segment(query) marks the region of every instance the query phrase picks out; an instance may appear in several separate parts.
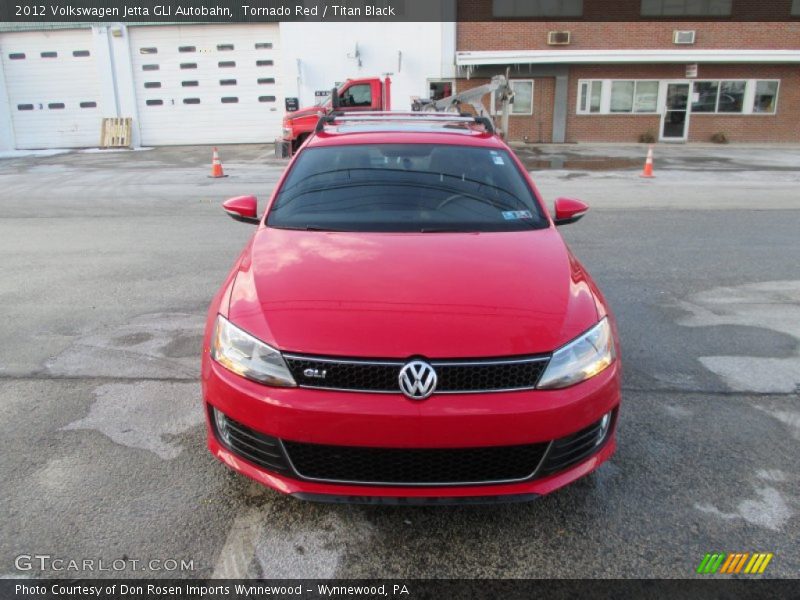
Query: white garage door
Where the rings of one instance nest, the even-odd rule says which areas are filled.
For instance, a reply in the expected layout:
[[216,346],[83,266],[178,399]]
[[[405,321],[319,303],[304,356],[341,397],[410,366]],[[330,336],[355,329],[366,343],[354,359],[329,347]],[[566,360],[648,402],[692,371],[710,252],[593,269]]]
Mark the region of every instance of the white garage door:
[[102,116],[99,79],[94,57],[91,31],[87,29],[0,34],[0,47],[17,149],[81,147],[97,146],[100,139]]
[[283,100],[278,79],[279,29],[277,24],[239,24],[137,27],[129,29],[142,145],[197,144],[215,144],[271,141],[279,135],[283,111]]

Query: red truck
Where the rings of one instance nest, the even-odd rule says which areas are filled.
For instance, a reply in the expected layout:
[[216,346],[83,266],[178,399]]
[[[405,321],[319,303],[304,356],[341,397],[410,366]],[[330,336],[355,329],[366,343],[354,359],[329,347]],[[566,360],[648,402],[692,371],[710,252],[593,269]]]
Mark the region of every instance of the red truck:
[[282,140],[286,145],[290,145],[293,153],[305,140],[313,132],[321,114],[329,114],[333,110],[346,112],[353,111],[391,111],[391,80],[388,76],[382,80],[376,76],[371,78],[348,79],[337,89],[332,90],[332,94],[324,104],[300,109],[286,114],[283,119]]

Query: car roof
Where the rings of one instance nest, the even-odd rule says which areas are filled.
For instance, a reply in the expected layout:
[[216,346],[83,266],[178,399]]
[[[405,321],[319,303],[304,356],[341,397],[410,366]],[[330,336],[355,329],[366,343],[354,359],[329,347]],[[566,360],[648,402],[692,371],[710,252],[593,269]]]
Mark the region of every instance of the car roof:
[[394,143],[429,144],[441,144],[490,147],[494,148],[505,147],[502,141],[494,132],[493,124],[488,119],[450,113],[400,113],[375,112],[362,114],[332,115],[322,118],[307,146],[312,147],[363,144]]

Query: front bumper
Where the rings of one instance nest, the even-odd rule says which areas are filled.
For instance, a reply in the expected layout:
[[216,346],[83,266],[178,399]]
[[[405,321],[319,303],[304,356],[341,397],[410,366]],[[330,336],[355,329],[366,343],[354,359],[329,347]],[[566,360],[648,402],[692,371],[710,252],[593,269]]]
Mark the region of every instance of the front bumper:
[[[232,374],[206,356],[203,366],[203,392],[206,403],[251,430],[286,442],[365,448],[454,449],[541,444],[568,437],[596,423],[603,415],[616,410],[620,399],[620,377],[618,361],[596,377],[568,389],[455,395],[435,395],[423,402],[412,402],[399,394],[393,395],[266,387]],[[264,468],[248,460],[219,441],[215,426],[208,418],[208,447],[217,458],[233,469],[271,488],[303,499],[328,502],[409,503],[441,504],[456,501],[473,503],[528,500],[553,491],[589,473],[612,455],[616,447],[615,434],[616,419],[612,419],[608,434],[590,455],[558,472],[537,472],[527,480],[499,483],[429,485],[334,483],[304,478],[292,469],[281,472]]]

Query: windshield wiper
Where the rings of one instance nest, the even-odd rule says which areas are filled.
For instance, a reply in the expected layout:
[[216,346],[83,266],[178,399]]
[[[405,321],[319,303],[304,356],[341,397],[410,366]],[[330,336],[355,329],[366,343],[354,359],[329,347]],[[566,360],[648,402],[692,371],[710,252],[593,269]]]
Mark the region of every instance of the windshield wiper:
[[479,230],[475,230],[452,228],[448,228],[443,227],[439,228],[423,228],[419,230],[419,233],[471,233],[479,233]]
[[[463,197],[472,199],[478,202],[503,210],[516,211],[521,207],[484,197],[450,186],[431,185],[427,183],[406,181],[398,182],[385,182],[381,180],[353,182],[325,186],[296,191],[294,194],[285,196],[283,191],[278,195],[272,210],[277,211],[282,209],[297,198],[312,193],[325,192],[337,189],[343,189],[359,187],[372,187],[389,184],[396,187],[410,187],[442,191],[448,191]],[[522,201],[512,195],[523,207],[528,208]]]
[[340,232],[344,230],[339,230],[333,229],[312,225],[303,225],[299,226],[285,225],[277,226],[267,224],[271,227],[277,229],[304,231],[327,232]]
[[[349,167],[319,172],[308,176],[302,180],[291,186],[284,188],[281,193],[287,192],[309,180],[322,175],[353,171],[386,171],[401,174],[416,174],[432,176],[446,177],[483,186],[494,189],[507,194],[520,203],[525,204],[525,202],[518,197],[512,192],[502,187],[491,184],[481,180],[466,177],[462,175],[458,175],[433,171],[418,170],[381,167]],[[394,184],[395,182],[389,182]]]

